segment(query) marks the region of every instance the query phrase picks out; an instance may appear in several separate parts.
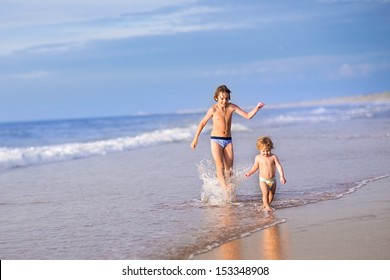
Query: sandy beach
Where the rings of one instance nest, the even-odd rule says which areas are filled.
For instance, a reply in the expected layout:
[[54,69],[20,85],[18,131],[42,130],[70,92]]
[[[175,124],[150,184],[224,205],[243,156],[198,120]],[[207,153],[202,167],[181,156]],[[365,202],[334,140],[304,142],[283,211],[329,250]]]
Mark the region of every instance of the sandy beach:
[[229,259],[238,260],[259,259],[278,260],[390,260],[390,176],[376,181],[371,182],[354,192],[339,199],[311,204],[301,207],[282,209],[273,213],[274,217],[285,218],[286,222],[252,234],[248,236],[226,243],[210,251],[195,256],[194,260],[225,260]]

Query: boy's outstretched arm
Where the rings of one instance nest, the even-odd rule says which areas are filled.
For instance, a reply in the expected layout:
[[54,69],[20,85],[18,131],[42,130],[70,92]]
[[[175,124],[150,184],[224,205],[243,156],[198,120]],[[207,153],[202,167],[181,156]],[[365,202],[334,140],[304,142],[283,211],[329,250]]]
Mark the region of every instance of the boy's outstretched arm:
[[249,113],[243,110],[238,106],[233,104],[235,112],[241,116],[247,119],[252,119],[256,114],[259,110],[265,106],[265,104],[261,102],[259,102]]
[[203,119],[200,122],[197,128],[197,130],[193,139],[191,143],[191,148],[194,150],[196,148],[198,141],[198,139],[203,129],[206,125],[208,121],[213,115],[214,111],[213,108],[210,108],[207,112]]

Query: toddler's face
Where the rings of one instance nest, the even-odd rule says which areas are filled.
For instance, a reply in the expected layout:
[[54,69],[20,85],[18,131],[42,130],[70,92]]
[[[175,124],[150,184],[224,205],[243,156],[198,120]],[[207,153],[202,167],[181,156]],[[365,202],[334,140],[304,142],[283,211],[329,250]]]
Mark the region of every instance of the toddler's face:
[[270,156],[271,155],[271,151],[265,148],[264,148],[260,150],[261,155],[265,156],[266,157]]

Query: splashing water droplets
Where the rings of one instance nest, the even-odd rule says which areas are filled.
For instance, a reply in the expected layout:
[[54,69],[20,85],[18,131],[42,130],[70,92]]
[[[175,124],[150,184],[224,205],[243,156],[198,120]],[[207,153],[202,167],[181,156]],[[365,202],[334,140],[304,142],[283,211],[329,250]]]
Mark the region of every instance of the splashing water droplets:
[[236,201],[236,192],[242,182],[245,178],[245,174],[248,170],[248,167],[240,166],[233,169],[232,176],[227,182],[231,189],[228,193],[219,185],[218,179],[216,175],[215,165],[211,160],[205,159],[198,164],[198,170],[200,178],[203,182],[201,194],[201,202],[211,205],[222,205]]

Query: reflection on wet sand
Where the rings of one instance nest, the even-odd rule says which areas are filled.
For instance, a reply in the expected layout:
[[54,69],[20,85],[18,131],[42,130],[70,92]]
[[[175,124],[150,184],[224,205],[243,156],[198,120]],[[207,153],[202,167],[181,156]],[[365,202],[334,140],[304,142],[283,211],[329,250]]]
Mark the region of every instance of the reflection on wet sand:
[[[289,238],[287,225],[284,223],[272,226],[250,235],[244,238],[240,238],[221,245],[219,249],[215,251],[215,256],[209,256],[213,259],[228,260],[261,259],[270,260],[279,260],[288,259],[290,249],[289,242]],[[229,215],[225,215],[224,222],[227,224],[232,223],[229,219]]]
[[[223,247],[221,247],[221,254],[224,260],[235,260],[240,259],[242,258],[241,253],[241,247],[240,240],[234,240],[237,242],[230,242],[223,244]],[[226,212],[226,215],[223,216],[223,224],[226,226],[230,226],[232,223],[232,209],[229,207]]]
[[279,260],[286,259],[287,255],[288,247],[288,237],[287,232],[282,232],[280,223],[278,225],[267,228],[262,231],[262,242],[258,244],[258,248],[259,252],[263,259],[272,260]]

